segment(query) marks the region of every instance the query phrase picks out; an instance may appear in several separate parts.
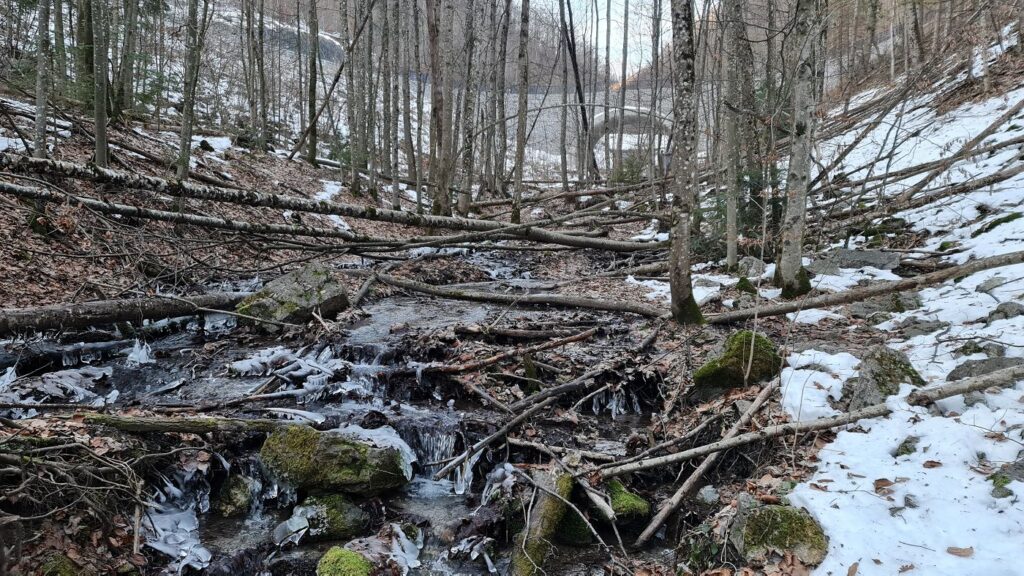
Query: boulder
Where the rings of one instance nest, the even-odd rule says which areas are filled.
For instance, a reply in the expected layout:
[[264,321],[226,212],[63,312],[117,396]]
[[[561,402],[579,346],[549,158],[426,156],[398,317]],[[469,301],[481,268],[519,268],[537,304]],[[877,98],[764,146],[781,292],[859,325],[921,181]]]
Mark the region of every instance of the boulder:
[[1019,455],[1018,460],[1003,465],[998,471],[991,475],[988,479],[993,485],[991,493],[994,498],[1005,498],[1014,496],[1014,492],[1007,486],[1014,482],[1024,482],[1024,455]]
[[965,343],[954,351],[954,356],[967,356],[975,354],[984,354],[990,358],[1001,357],[1005,356],[1006,347],[992,342],[981,343],[973,340]]
[[766,269],[766,264],[761,260],[752,256],[745,256],[737,262],[737,272],[740,276],[750,278],[757,278],[763,275]]
[[930,334],[946,328],[950,326],[949,322],[922,319],[915,316],[906,319],[899,323],[898,327],[902,330],[905,338],[912,338],[917,336]]
[[620,481],[612,479],[608,483],[608,492],[611,502],[611,506],[616,515],[616,519],[622,521],[627,522],[646,519],[650,515],[651,507],[650,503],[646,500],[627,489]]
[[980,293],[991,293],[994,289],[1007,283],[1007,279],[1001,276],[994,276],[982,282],[977,286],[976,291]]
[[848,308],[853,318],[865,319],[871,324],[876,324],[888,320],[893,313],[900,313],[918,308],[923,304],[916,292],[903,292],[877,296],[863,301],[850,304]]
[[360,535],[369,526],[369,516],[360,508],[343,495],[338,494],[320,496],[311,496],[305,499],[301,505],[296,507],[292,516],[301,516],[307,521],[308,525],[307,537],[313,541],[324,540],[347,540]]
[[253,498],[252,494],[256,481],[241,474],[231,474],[224,483],[214,506],[214,510],[223,517],[229,517],[244,516],[249,512]]
[[789,551],[804,564],[813,566],[822,562],[827,552],[828,540],[822,528],[805,510],[783,505],[770,505],[753,508],[737,516],[729,538],[737,550],[747,561],[762,564],[767,562],[772,554],[782,555]]
[[1024,314],[1024,305],[1016,302],[1002,302],[994,310],[990,312],[986,319],[987,324],[997,320],[1001,320],[1013,318]]
[[[346,289],[338,277],[327,266],[313,263],[269,282],[258,292],[245,299],[236,306],[236,311],[241,314],[264,320],[291,323],[303,323],[311,319],[315,310],[324,318],[331,318],[349,306]],[[277,330],[274,324],[260,323],[261,328],[271,331]],[[241,323],[255,323],[255,321],[242,318]]]
[[999,370],[1016,366],[1024,362],[1024,358],[1014,357],[995,357],[979,360],[969,360],[961,364],[952,370],[947,376],[947,381],[954,381],[984,375]]
[[853,269],[871,267],[886,270],[891,270],[899,266],[900,260],[899,254],[877,250],[853,250],[840,248],[824,254],[809,265],[807,269],[817,274],[837,274],[841,268]]
[[398,447],[361,439],[337,430],[322,432],[306,426],[297,425],[280,428],[269,435],[260,452],[261,459],[268,469],[290,484],[301,489],[369,495],[377,495],[405,485],[411,478],[410,463],[404,451]]
[[882,345],[871,347],[862,359],[857,377],[852,378],[845,383],[843,395],[850,400],[849,410],[855,410],[884,402],[887,397],[897,393],[901,384],[905,383],[921,387],[925,382],[911,364],[905,354]]
[[[781,369],[782,359],[778,354],[776,346],[764,335],[747,330],[742,330],[731,335],[727,340],[722,354],[710,360],[693,374],[694,392],[699,398],[708,398],[730,389],[765,380],[777,375]],[[749,380],[744,381],[748,363],[750,367]]]

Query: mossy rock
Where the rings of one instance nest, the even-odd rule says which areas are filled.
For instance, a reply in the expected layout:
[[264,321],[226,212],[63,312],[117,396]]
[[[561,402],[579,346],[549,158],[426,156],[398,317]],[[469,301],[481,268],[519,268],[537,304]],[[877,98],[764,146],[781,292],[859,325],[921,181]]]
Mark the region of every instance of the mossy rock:
[[741,292],[752,294],[757,294],[757,289],[753,284],[746,276],[741,277],[736,285],[736,289]]
[[334,546],[322,556],[317,565],[316,576],[370,576],[373,570],[373,564],[366,558],[357,552]]
[[[320,315],[325,318],[331,318],[349,306],[346,289],[328,267],[320,264],[310,264],[296,271],[280,277],[266,284],[263,289],[241,301],[236,307],[236,312],[251,317],[275,322],[296,323],[303,323],[312,319],[314,310],[318,310]],[[277,326],[273,324],[259,323],[260,327],[268,331],[277,331]],[[256,320],[241,318],[240,324],[256,324]]]
[[774,344],[764,335],[747,330],[743,330],[733,334],[727,339],[723,353],[709,361],[696,371],[693,376],[695,393],[701,398],[707,398],[727,390],[745,385],[744,377],[749,363],[750,368],[749,377],[750,383],[766,380],[780,373],[782,361]]
[[345,540],[353,538],[361,534],[369,524],[369,517],[363,510],[341,494],[333,494],[321,496],[309,496],[293,513],[305,517],[309,524],[308,537],[312,540]]
[[594,539],[586,520],[572,509],[568,509],[560,521],[556,529],[556,540],[560,543],[572,546],[582,547],[587,546],[593,543]]
[[246,515],[250,509],[252,501],[252,480],[240,474],[231,474],[224,483],[214,506],[214,510],[223,517],[234,517]]
[[572,493],[573,479],[571,475],[553,472],[546,472],[535,481],[556,495],[543,491],[538,491],[537,499],[531,511],[528,524],[515,538],[510,571],[510,576],[535,576],[543,573],[543,565],[552,549],[552,541],[568,507],[565,503]]
[[617,480],[612,480],[608,482],[608,492],[611,502],[611,506],[616,515],[616,519],[624,521],[641,520],[647,518],[650,514],[651,506],[649,502],[643,498],[628,490],[622,483]]
[[39,569],[40,576],[81,576],[92,575],[93,571],[84,571],[67,556],[59,553],[55,553],[48,558]]
[[260,452],[261,461],[273,472],[297,488],[327,492],[340,492],[364,495],[377,495],[403,486],[408,482],[400,452],[394,448],[379,448],[338,433],[330,432],[320,432],[307,426],[296,425],[281,428],[269,435]]
[[858,376],[847,381],[844,387],[844,397],[850,399],[849,410],[855,410],[884,402],[886,398],[897,393],[901,384],[906,383],[916,387],[925,385],[925,381],[913,367],[905,354],[882,345],[878,345],[868,350],[860,364]]
[[828,540],[821,527],[805,510],[783,505],[769,505],[752,509],[744,514],[735,525],[730,537],[733,544],[747,562],[763,563],[768,561],[770,555],[791,552],[803,563],[809,565],[817,565],[823,561],[827,552]]
[[907,456],[916,453],[918,444],[920,440],[920,438],[916,436],[909,436],[903,440],[894,452],[894,457]]

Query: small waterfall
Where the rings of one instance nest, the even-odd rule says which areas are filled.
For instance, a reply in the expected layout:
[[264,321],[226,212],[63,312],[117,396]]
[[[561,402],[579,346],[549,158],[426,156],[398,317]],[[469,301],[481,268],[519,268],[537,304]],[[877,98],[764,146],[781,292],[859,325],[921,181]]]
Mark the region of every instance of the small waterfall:
[[424,476],[431,476],[442,468],[448,460],[455,456],[459,433],[458,422],[453,419],[436,417],[430,418],[428,413],[424,413],[424,417],[416,417],[405,419],[395,424],[399,434],[415,452]]

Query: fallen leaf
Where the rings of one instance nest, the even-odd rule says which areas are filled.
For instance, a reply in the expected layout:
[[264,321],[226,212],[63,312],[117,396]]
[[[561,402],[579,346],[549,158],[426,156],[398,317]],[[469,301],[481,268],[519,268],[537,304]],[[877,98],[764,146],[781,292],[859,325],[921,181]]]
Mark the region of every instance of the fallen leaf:
[[858,572],[859,566],[859,562],[855,562],[848,568],[847,572],[847,576],[856,576]]
[[900,573],[904,573],[912,570],[916,567],[912,564],[905,564],[900,567],[899,571]]
[[923,463],[923,467],[927,469],[937,468],[942,466],[941,462],[933,460],[928,460]]
[[873,484],[874,490],[877,494],[884,495],[888,495],[893,493],[893,491],[890,487],[895,483],[885,478],[880,478],[875,480]]
[[960,557],[967,558],[972,557],[974,553],[973,547],[962,548],[958,547],[951,547],[946,548],[947,553]]

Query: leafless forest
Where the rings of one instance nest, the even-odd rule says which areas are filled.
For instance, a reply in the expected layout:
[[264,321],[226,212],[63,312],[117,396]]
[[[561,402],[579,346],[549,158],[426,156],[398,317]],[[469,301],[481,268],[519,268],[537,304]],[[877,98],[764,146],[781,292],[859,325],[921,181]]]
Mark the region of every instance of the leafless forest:
[[1024,524],[1024,0],[335,0],[0,0],[0,575],[635,575],[754,576],[942,574],[1017,575]]

